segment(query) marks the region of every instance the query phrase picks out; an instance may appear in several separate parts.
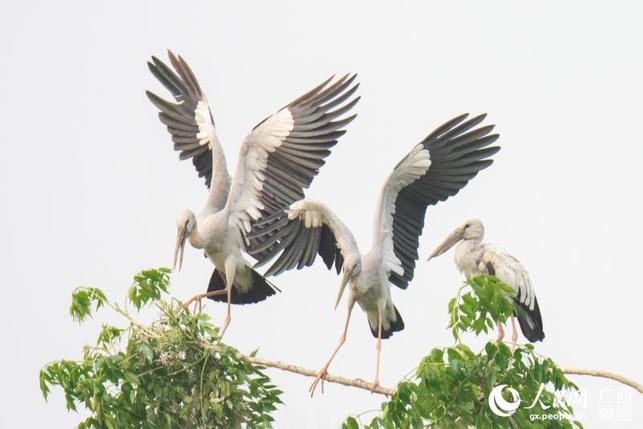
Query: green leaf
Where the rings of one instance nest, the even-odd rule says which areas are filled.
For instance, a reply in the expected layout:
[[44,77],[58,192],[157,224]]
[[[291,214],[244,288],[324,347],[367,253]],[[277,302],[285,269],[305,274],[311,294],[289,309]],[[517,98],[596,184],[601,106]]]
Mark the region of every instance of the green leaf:
[[91,317],[92,313],[92,303],[96,310],[105,304],[106,298],[103,292],[99,288],[79,287],[72,294],[72,302],[69,310],[73,319],[79,322],[84,321],[86,317]]
[[123,375],[126,381],[132,384],[136,385],[140,384],[140,381],[137,375],[131,372],[130,372],[127,371],[123,373]]
[[111,344],[115,341],[121,338],[122,333],[123,334],[124,330],[119,328],[104,324],[103,323],[101,330],[97,339],[97,345],[101,345],[101,344],[106,346]]
[[357,421],[354,417],[350,416],[351,417],[348,417],[342,426],[342,429],[359,429],[359,425]]
[[150,302],[159,300],[164,292],[168,292],[169,282],[169,274],[170,270],[167,268],[160,268],[158,269],[147,269],[137,273],[134,277],[134,281],[128,292],[128,298],[134,305],[138,309]]
[[46,401],[46,399],[47,399],[50,392],[48,385],[49,379],[49,378],[47,374],[46,369],[42,369],[39,374],[39,386],[42,394]]

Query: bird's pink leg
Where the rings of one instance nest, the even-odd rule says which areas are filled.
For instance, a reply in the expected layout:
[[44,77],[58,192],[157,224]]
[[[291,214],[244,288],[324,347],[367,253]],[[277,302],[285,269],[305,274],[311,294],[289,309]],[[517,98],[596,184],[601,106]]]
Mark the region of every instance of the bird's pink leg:
[[226,331],[231,321],[231,298],[232,288],[230,287],[226,287],[227,297],[227,314],[224,323],[224,325],[221,331],[220,338],[222,338]]
[[223,295],[227,293],[227,289],[228,288],[220,290],[207,292],[205,293],[198,294],[194,296],[188,300],[183,303],[183,307],[187,309],[190,304],[196,301],[200,302],[201,300],[205,298],[214,296]]
[[497,341],[499,342],[503,340],[504,336],[504,330],[502,326],[502,323],[498,322],[497,324],[498,332]]
[[223,337],[231,321],[231,300],[232,290],[236,276],[236,271],[237,269],[235,259],[232,257],[228,257],[225,262],[225,273],[224,282],[225,288],[227,295],[227,312],[223,327],[221,331],[220,338]]
[[347,332],[351,315],[355,300],[355,299],[349,297],[348,311],[343,331],[338,344],[331,356],[319,372],[317,376],[309,388],[309,391],[312,397],[318,384],[321,380],[321,385],[322,393],[323,395],[323,388],[324,380],[327,374],[328,367],[346,340]]
[[379,386],[380,361],[381,349],[382,330],[383,324],[383,309],[378,309],[378,337],[376,345],[376,372],[375,379],[373,385],[372,392],[374,392],[375,388]]
[[517,342],[518,334],[517,335],[516,318],[514,317],[512,317],[512,349],[511,347],[512,352],[512,354],[515,350]]

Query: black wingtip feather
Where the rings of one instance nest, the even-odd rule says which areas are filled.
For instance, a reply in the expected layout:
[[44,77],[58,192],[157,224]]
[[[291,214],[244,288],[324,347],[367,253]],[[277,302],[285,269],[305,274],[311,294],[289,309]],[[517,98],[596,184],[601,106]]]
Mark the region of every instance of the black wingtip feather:
[[431,133],[425,138],[425,141],[431,140],[441,135],[460,123],[468,117],[470,113],[464,113],[448,121],[440,126]]
[[[231,303],[240,305],[251,304],[263,301],[270,296],[276,294],[277,289],[260,274],[256,271],[252,269],[253,282],[252,286],[248,292],[244,293],[240,293],[236,286],[232,288]],[[212,274],[208,288],[208,292],[222,290],[226,287],[219,271],[215,269]],[[227,295],[218,295],[208,298],[218,302],[227,302]]]
[[[389,329],[382,329],[382,339],[387,339],[391,337],[394,333],[403,330],[405,327],[404,322],[397,308],[394,305],[394,309],[396,318],[394,321],[389,319]],[[372,334],[376,339],[378,336],[377,327],[372,327],[369,322],[369,327]]]
[[543,329],[542,317],[540,311],[537,299],[535,299],[533,311],[527,306],[516,301],[514,303],[517,309],[515,314],[519,322],[520,327],[523,334],[531,343],[541,341],[545,338],[545,335]]

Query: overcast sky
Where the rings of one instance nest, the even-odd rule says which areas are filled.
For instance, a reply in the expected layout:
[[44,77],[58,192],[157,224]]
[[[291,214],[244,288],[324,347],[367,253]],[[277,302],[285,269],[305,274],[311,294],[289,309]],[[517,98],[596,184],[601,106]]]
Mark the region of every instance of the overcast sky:
[[[104,311],[82,327],[68,317],[69,293],[80,284],[100,287],[115,299],[122,300],[136,270],[171,264],[176,214],[183,208],[200,209],[207,191],[188,161],[180,163],[156,111],[143,94],[146,88],[165,94],[144,64],[151,54],[164,56],[168,47],[183,55],[193,68],[213,108],[218,132],[231,166],[244,135],[260,120],[333,73],[359,72],[361,98],[358,114],[307,194],[330,205],[354,233],[363,251],[370,246],[373,214],[382,182],[402,156],[436,126],[462,112],[486,113],[501,135],[496,162],[455,197],[430,209],[419,252],[423,260],[460,220],[476,216],[485,223],[488,240],[513,252],[528,268],[541,306],[546,339],[537,349],[563,366],[606,369],[643,381],[641,354],[641,263],[643,204],[641,188],[643,70],[640,2],[545,1],[302,2],[156,2],[4,1],[0,5],[2,155],[0,159],[3,307],[0,313],[1,347],[0,427],[71,427],[80,417],[65,411],[62,394],[56,388],[47,404],[38,393],[37,372],[49,360],[78,357],[83,343],[94,341],[100,322],[117,320]],[[287,273],[274,280],[284,292],[258,305],[235,309],[226,340],[246,353],[258,347],[260,356],[318,369],[336,344],[346,308],[331,311],[339,278],[318,266],[305,271]],[[461,282],[450,253],[430,263],[419,261],[414,281],[406,291],[393,289],[393,297],[407,328],[382,344],[382,385],[393,386],[433,347],[452,344],[446,313],[447,302]],[[268,370],[283,391],[285,404],[277,413],[277,428],[336,428],[346,416],[379,407],[382,397],[350,388],[328,385],[324,396],[308,397],[309,378]],[[587,427],[643,428],[643,400],[631,389],[630,422],[600,421],[600,410],[616,406],[615,393],[624,387],[611,381],[572,377],[587,394],[588,404],[576,406]],[[374,376],[375,345],[363,313],[356,308],[347,343],[331,367],[332,373],[369,380]],[[183,299],[206,289],[212,265],[201,253],[188,247],[181,274],[173,276],[172,294]],[[207,311],[220,323],[225,306],[208,302]]]

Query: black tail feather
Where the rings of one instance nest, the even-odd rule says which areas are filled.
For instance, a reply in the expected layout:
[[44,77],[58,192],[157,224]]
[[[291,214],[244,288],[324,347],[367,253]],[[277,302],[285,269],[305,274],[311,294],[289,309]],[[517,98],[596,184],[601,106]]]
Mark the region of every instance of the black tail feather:
[[[389,329],[382,329],[382,339],[386,339],[390,338],[393,334],[395,332],[403,330],[405,326],[402,318],[399,312],[395,306],[393,307],[394,309],[396,318],[394,321],[389,319]],[[369,327],[373,336],[376,338],[378,337],[377,326],[374,329],[369,322]]]
[[515,302],[517,310],[516,310],[515,314],[518,320],[523,335],[531,342],[542,341],[545,337],[541,315],[537,299],[535,299],[533,310],[521,303]]
[[[251,269],[253,278],[252,287],[245,293],[240,293],[237,287],[232,287],[231,300],[231,304],[250,304],[259,302],[276,293],[277,289],[261,275],[256,271]],[[208,292],[225,289],[225,285],[224,281],[220,273],[215,269],[212,274],[208,288]],[[208,298],[218,302],[227,302],[227,295],[217,295]]]

